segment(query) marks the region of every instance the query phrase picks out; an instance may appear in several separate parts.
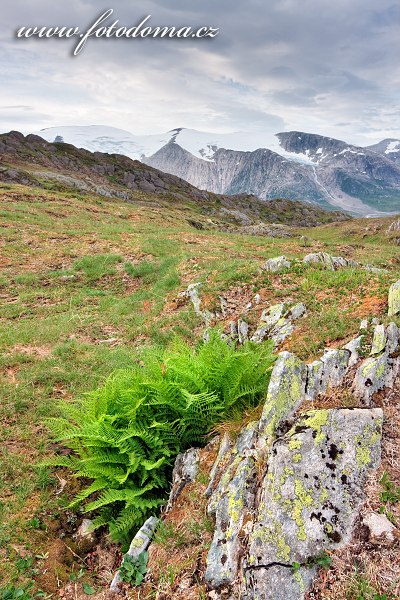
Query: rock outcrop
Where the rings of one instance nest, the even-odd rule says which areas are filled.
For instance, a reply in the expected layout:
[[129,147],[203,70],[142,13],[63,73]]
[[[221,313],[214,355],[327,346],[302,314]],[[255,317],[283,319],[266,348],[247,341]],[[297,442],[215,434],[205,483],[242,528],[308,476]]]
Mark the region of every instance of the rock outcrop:
[[[373,394],[384,387],[392,387],[400,369],[400,331],[394,323],[385,326],[373,320],[373,331],[369,331],[367,322],[362,322],[362,334],[340,349],[327,349],[319,360],[306,364],[290,352],[279,353],[272,372],[260,420],[248,423],[234,441],[227,434],[211,442],[219,447],[215,461],[209,470],[208,485],[204,495],[207,500],[207,511],[214,521],[214,532],[207,558],[204,579],[212,599],[277,600],[303,600],[318,571],[318,562],[326,551],[330,552],[348,545],[365,498],[364,488],[368,475],[380,465],[383,410],[372,405]],[[361,400],[356,408],[305,409],[304,403],[343,383],[346,379],[347,389],[353,379],[353,394]],[[167,513],[183,486],[196,477],[199,451],[192,449],[177,458]],[[382,515],[372,513],[362,516],[371,544],[392,544],[399,533]],[[283,305],[276,305],[264,314],[264,322],[272,326],[282,318]],[[299,306],[293,313],[303,314]],[[368,348],[369,357],[363,357]]]

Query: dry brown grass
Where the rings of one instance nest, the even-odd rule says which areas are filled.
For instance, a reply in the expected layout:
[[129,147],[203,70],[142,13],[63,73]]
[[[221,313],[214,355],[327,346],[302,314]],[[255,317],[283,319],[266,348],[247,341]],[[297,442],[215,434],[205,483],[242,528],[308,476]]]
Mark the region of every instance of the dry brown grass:
[[215,460],[218,449],[215,444],[211,444],[200,451],[200,471],[195,481],[187,485],[179,495],[172,508],[163,518],[163,524],[149,550],[148,574],[146,578],[146,583],[139,588],[132,589],[127,592],[128,597],[137,600],[144,600],[154,598],[161,600],[175,599],[180,600],[197,600],[205,596],[204,574],[208,551],[212,538],[212,527],[206,512],[208,500],[205,496],[209,472]]

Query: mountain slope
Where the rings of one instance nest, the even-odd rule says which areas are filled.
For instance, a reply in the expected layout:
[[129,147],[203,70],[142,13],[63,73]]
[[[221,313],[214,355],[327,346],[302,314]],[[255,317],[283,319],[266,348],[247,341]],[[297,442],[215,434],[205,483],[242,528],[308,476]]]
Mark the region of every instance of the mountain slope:
[[[315,206],[282,199],[268,204],[249,194],[219,195],[200,190],[179,177],[162,172],[143,163],[118,154],[95,153],[64,143],[50,143],[35,135],[23,136],[19,131],[0,135],[0,181],[62,191],[67,190],[86,194],[90,193],[108,197],[119,198],[129,202],[144,202],[159,205],[173,205],[183,211],[190,211],[191,219],[197,215],[201,226],[222,228],[239,227],[258,227],[265,223],[292,224],[298,226],[310,226],[349,218],[341,212],[327,212]],[[260,228],[260,234],[268,233]]]
[[400,142],[396,140],[385,140],[373,146],[363,148],[329,137],[296,131],[279,133],[275,135],[234,133],[230,134],[215,134],[180,128],[159,135],[137,136],[125,131],[109,127],[64,127],[45,129],[38,133],[49,141],[64,141],[90,150],[124,154],[163,171],[179,176],[197,187],[216,193],[233,194],[252,193],[264,201],[283,196],[314,203],[326,208],[338,207],[358,215],[379,214],[398,210],[400,203],[400,162],[396,162],[400,155]]

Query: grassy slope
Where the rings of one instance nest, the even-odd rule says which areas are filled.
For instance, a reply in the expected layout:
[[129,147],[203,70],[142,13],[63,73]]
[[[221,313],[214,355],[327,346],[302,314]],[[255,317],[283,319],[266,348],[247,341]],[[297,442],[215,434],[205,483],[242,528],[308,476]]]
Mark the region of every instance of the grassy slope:
[[[143,206],[97,197],[85,197],[9,185],[0,189],[1,211],[0,293],[1,297],[0,329],[1,419],[3,440],[0,455],[0,581],[28,581],[41,566],[44,553],[57,529],[66,501],[73,493],[74,483],[68,476],[64,494],[57,494],[59,482],[50,471],[34,466],[39,459],[53,450],[41,420],[54,412],[57,401],[65,401],[94,387],[117,368],[127,365],[135,353],[135,347],[145,343],[165,343],[175,330],[190,339],[203,330],[190,305],[175,303],[176,294],[193,281],[205,281],[205,297],[210,308],[217,304],[219,292],[229,290],[238,316],[251,295],[259,291],[264,301],[305,301],[309,311],[308,316],[286,347],[295,351],[305,359],[315,356],[325,344],[348,338],[355,332],[362,317],[385,314],[388,285],[399,278],[400,248],[392,245],[384,233],[390,220],[361,220],[329,225],[297,232],[312,238],[304,248],[299,237],[281,240],[225,234],[215,231],[196,231],[187,224],[192,210]],[[389,266],[388,274],[374,275],[362,270],[346,270],[335,273],[298,267],[288,274],[271,276],[257,271],[265,259],[282,254],[301,258],[308,252],[320,250],[353,258],[362,262]],[[59,575],[61,582],[68,576],[68,571]],[[249,315],[256,322],[257,312]]]

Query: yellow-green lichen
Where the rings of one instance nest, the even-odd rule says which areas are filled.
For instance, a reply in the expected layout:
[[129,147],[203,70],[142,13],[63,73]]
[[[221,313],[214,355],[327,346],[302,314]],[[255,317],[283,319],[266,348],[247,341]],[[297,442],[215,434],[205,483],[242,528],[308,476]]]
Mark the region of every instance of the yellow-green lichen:
[[302,458],[302,455],[299,453],[293,455],[293,462],[296,463],[300,462]]
[[360,434],[355,437],[356,449],[356,461],[359,467],[362,468],[370,465],[372,461],[371,454],[371,450],[381,438],[381,419],[375,423],[375,428],[368,424],[365,428],[363,434]]
[[291,451],[298,450],[302,447],[302,442],[298,439],[291,439],[288,444],[288,446]]
[[325,438],[325,434],[322,430],[322,427],[326,425],[328,421],[329,414],[329,410],[315,410],[309,412],[303,422],[307,426],[313,428],[316,432],[315,440],[315,444],[321,444]]
[[269,543],[273,545],[276,549],[276,555],[278,559],[289,563],[290,557],[290,546],[286,542],[285,537],[283,531],[282,524],[278,520],[270,518],[273,522],[272,527],[260,527],[257,531],[255,535],[255,539],[259,539],[263,543]]
[[295,479],[295,493],[296,497],[293,502],[293,506],[292,517],[296,524],[298,528],[297,536],[299,540],[306,540],[306,535],[304,525],[304,520],[302,516],[303,509],[308,508],[313,505],[313,499],[310,493],[305,489],[303,484],[301,480]]
[[304,594],[305,590],[305,585],[301,574],[299,570],[298,570],[293,573],[293,577],[297,582],[299,586],[300,592],[302,594]]

